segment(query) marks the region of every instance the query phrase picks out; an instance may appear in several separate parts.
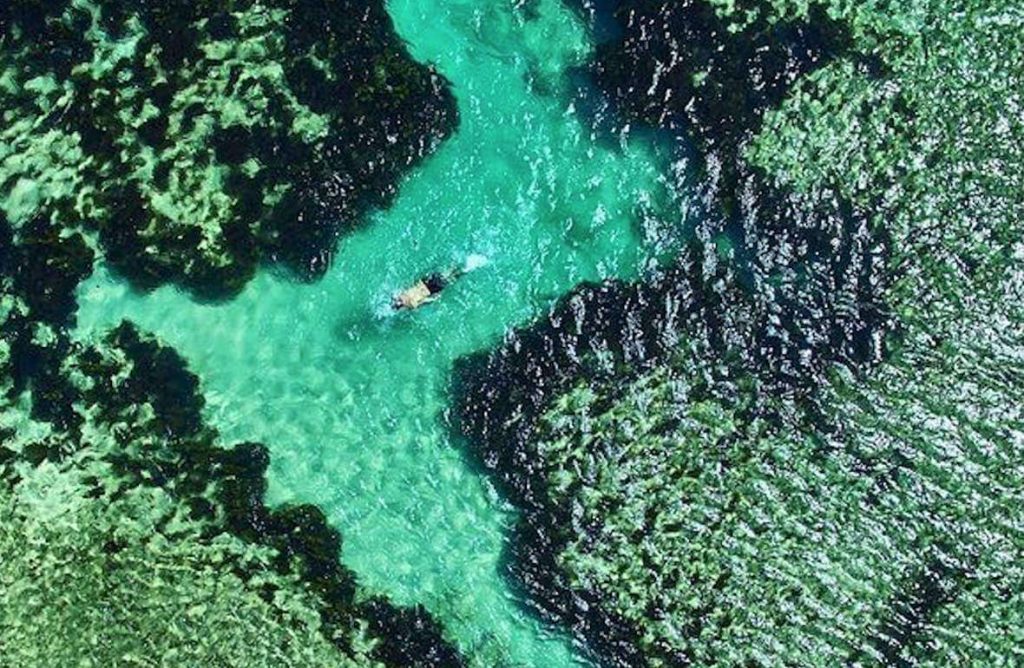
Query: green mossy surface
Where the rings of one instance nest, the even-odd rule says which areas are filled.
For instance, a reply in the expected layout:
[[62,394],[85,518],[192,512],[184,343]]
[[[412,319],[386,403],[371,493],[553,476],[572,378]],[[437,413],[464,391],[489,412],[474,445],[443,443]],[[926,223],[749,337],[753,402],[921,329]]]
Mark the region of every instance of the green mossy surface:
[[142,288],[176,282],[200,297],[225,298],[241,289],[261,261],[281,262],[306,279],[317,276],[328,263],[337,237],[371,207],[386,204],[404,171],[434,148],[455,123],[454,105],[443,80],[407,55],[381,5],[358,3],[364,21],[352,24],[353,3],[252,2],[153,3],[13,1],[0,7],[0,502],[0,666],[292,666],[459,666],[463,660],[422,607],[400,608],[362,588],[340,561],[341,537],[313,506],[265,507],[267,450],[257,443],[227,447],[203,420],[200,382],[174,350],[125,324],[97,339],[72,339],[78,287],[100,255]]
[[[0,271],[0,362],[4,383],[0,406],[0,496],[5,520],[0,525],[0,637],[0,665],[203,665],[270,666],[284,665],[457,666],[462,661],[441,636],[441,629],[420,608],[401,609],[359,588],[352,574],[340,565],[340,538],[316,507],[300,506],[272,510],[263,505],[267,452],[260,444],[221,447],[217,433],[203,422],[199,381],[172,350],[125,323],[96,342],[70,341],[62,322],[40,317],[15,277],[40,256],[17,243],[0,243],[0,257],[14,258]],[[58,304],[74,287],[57,283],[48,294]]]
[[[598,646],[613,665],[788,666],[1009,666],[1021,663],[1022,526],[1024,403],[1024,256],[1019,235],[1024,214],[1024,125],[1019,96],[1024,70],[1009,54],[1024,53],[1024,18],[1013,3],[996,0],[926,0],[904,3],[711,1],[722,20],[736,32],[824,13],[848,27],[853,44],[833,61],[804,75],[753,126],[757,131],[738,143],[738,157],[796,204],[838,197],[865,212],[867,225],[887,238],[889,249],[873,291],[893,316],[882,361],[872,369],[833,363],[808,393],[776,393],[759,365],[744,362],[744,338],[708,340],[703,326],[690,327],[678,349],[649,372],[582,382],[550,403],[518,461],[530,461],[530,503],[542,505],[553,590],[578,594],[627,631],[628,650]],[[840,298],[835,313],[858,307]],[[747,289],[772,290],[770,280]]]
[[[15,468],[21,479],[13,488],[0,491],[4,520],[0,527],[0,581],[3,585],[0,619],[0,666],[201,666],[208,665],[263,666],[341,666],[374,665],[365,652],[349,659],[322,635],[315,601],[296,579],[279,575],[272,569],[273,551],[248,544],[229,535],[206,537],[198,524],[183,516],[180,504],[164,490],[137,487],[117,492],[109,488],[87,498],[81,491],[96,486],[90,479],[111,477],[111,472],[100,463],[76,458],[63,463]],[[230,566],[260,574],[247,582],[233,573]],[[259,594],[262,586],[275,591],[269,600]]]
[[430,152],[457,122],[454,101],[438,74],[409,58],[380,3],[257,2],[226,0],[204,3],[40,2],[20,0],[4,8],[6,27],[0,38],[0,193],[0,206],[15,226],[38,217],[50,218],[65,229],[95,229],[108,260],[141,288],[175,281],[202,297],[227,297],[242,289],[261,261],[277,262],[305,279],[319,276],[329,263],[338,236],[355,225],[369,208],[388,203],[406,169]]
[[561,397],[541,423],[535,455],[545,465],[550,503],[573,521],[560,538],[557,563],[568,587],[591,594],[638,631],[636,641],[650,665],[870,665],[1012,665],[1019,660],[1019,602],[1014,594],[1023,584],[1020,502],[1024,384],[1018,361],[1024,346],[1024,319],[1018,309],[1008,330],[986,340],[976,327],[966,327],[937,348],[928,339],[910,343],[866,382],[839,373],[821,393],[818,425],[808,425],[795,405],[775,405],[751,415],[755,389],[744,383],[706,385],[697,360],[679,360],[628,385],[581,387]]
[[809,76],[779,108],[766,116],[764,129],[750,147],[748,157],[780,180],[802,191],[834,189],[859,202],[873,202],[873,223],[892,235],[894,285],[888,296],[903,320],[934,328],[972,314],[958,314],[978,292],[990,291],[1008,279],[1016,267],[1024,181],[1021,142],[1024,132],[1018,93],[1024,72],[1007,54],[1022,52],[1021,18],[1012,2],[965,0],[942,2],[915,2],[879,13],[863,8],[829,7],[859,31],[864,48],[880,54],[888,72],[885,77],[871,82],[840,61]]

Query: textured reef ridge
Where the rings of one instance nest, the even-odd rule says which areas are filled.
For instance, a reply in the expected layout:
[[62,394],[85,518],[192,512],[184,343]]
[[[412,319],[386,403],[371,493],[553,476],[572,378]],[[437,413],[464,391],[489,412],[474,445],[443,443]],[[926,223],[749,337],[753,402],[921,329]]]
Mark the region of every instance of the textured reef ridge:
[[17,227],[41,213],[65,229],[94,229],[109,261],[140,288],[175,282],[206,298],[228,297],[242,288],[262,260],[284,265],[299,277],[316,277],[327,267],[340,234],[357,224],[365,210],[388,203],[401,176],[454,129],[458,113],[446,82],[431,69],[410,59],[380,2],[206,0],[199,2],[50,2],[15,0],[0,7],[4,46],[0,58],[0,98],[4,119],[0,147],[0,187],[11,223]]
[[[199,381],[175,352],[124,323],[99,341],[85,343],[69,339],[66,327],[74,312],[53,307],[74,302],[75,272],[88,272],[91,256],[79,237],[52,241],[41,251],[32,246],[39,241],[15,242],[9,225],[0,220],[0,369],[4,382],[0,416],[0,492],[6,518],[0,527],[4,596],[0,653],[15,665],[87,664],[107,665],[126,656],[147,663],[153,656],[197,666],[230,655],[232,665],[319,665],[458,666],[463,661],[428,614],[420,608],[398,608],[361,590],[350,572],[339,564],[341,538],[315,506],[270,509],[263,504],[268,451],[258,443],[221,448],[216,432],[203,422]],[[46,262],[51,271],[40,275],[38,263]]]
[[1024,323],[1020,234],[1024,126],[1018,93],[1024,71],[999,54],[1021,53],[1022,18],[1011,3],[994,0],[953,0],[889,3],[625,0],[582,4],[605,37],[590,71],[624,122],[649,123],[682,135],[702,156],[694,171],[705,216],[676,265],[643,283],[582,286],[545,318],[496,350],[462,361],[456,376],[459,424],[475,451],[525,513],[512,561],[517,579],[541,610],[577,631],[605,664],[618,666],[1011,665],[1021,661],[1021,526]]
[[0,5],[0,99],[3,105],[0,150],[0,494],[4,520],[0,525],[0,664],[13,665],[460,666],[465,661],[422,607],[400,608],[362,588],[340,561],[341,537],[313,505],[270,509],[264,503],[268,449],[252,442],[227,448],[202,418],[200,382],[177,353],[126,323],[94,341],[72,339],[77,287],[102,256],[141,288],[176,282],[201,297],[223,298],[240,290],[261,260],[282,263],[304,278],[323,271],[340,233],[370,207],[386,204],[402,174],[451,131],[457,118],[452,97],[441,77],[408,57],[380,3],[312,2],[14,2]]

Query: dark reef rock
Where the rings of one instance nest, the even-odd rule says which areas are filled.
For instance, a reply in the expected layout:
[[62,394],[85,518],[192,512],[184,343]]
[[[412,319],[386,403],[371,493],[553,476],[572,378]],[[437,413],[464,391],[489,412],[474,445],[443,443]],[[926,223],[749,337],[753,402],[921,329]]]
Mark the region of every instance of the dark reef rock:
[[108,406],[109,410],[122,412],[147,404],[152,407],[157,428],[176,439],[189,439],[203,432],[202,410],[205,402],[199,391],[199,379],[188,371],[185,362],[176,351],[143,337],[134,326],[124,323],[108,334],[108,344],[121,350],[132,363],[131,372],[115,387],[109,385],[109,376],[99,376],[103,383],[94,386],[88,399],[99,406],[110,402],[110,397],[116,397],[118,406]]
[[17,253],[17,266],[14,272],[14,283],[16,291],[23,296],[35,317],[57,328],[73,324],[73,314],[77,307],[75,291],[79,282],[92,274],[94,256],[79,233],[63,234],[59,228],[41,219],[36,219],[23,227],[18,234]]
[[[357,586],[354,574],[340,563],[341,536],[317,506],[301,505],[271,509],[264,504],[268,456],[265,446],[245,443],[226,450],[214,444],[215,435],[201,420],[202,401],[198,381],[175,351],[139,334],[132,325],[123,324],[108,335],[107,344],[120,350],[131,363],[131,374],[116,388],[96,385],[86,399],[102,408],[101,416],[112,424],[137,425],[139,438],[146,433],[167,435],[166,446],[138,452],[127,450],[110,454],[109,460],[133,485],[161,485],[198,512],[196,520],[211,510],[205,502],[210,485],[217,487],[214,499],[223,513],[213,525],[211,533],[226,530],[245,541],[275,549],[274,567],[282,574],[297,573],[306,588],[316,595],[327,637],[338,637],[339,649],[345,651],[344,631],[363,615],[363,608],[354,601]],[[374,656],[389,666],[462,666],[462,660],[457,650],[443,638],[441,627],[423,609],[400,609],[384,599],[376,599],[370,624],[380,642]],[[145,405],[152,406],[154,417],[142,423],[129,417]],[[408,629],[377,622],[381,619],[416,621]],[[420,657],[421,663],[405,663],[400,657]]]
[[[544,507],[544,483],[530,475],[537,468],[530,447],[536,421],[553,399],[583,378],[609,378],[638,373],[670,355],[681,333],[697,326],[703,313],[717,313],[726,318],[739,311],[735,302],[743,295],[733,288],[724,292],[704,291],[701,263],[681,261],[663,275],[647,283],[625,283],[583,284],[559,301],[549,316],[515,333],[493,352],[484,351],[458,360],[454,374],[455,423],[459,432],[468,438],[486,466],[498,474],[517,503],[535,508]],[[714,285],[729,286],[728,280],[714,281]],[[743,323],[735,323],[737,332]]]
[[[869,643],[883,666],[905,667],[913,665],[904,654],[907,649],[922,641],[927,634],[927,627],[937,611],[943,606],[954,602],[961,591],[967,574],[961,565],[953,565],[937,557],[929,560],[914,577],[910,578],[890,605],[889,617],[875,632]],[[862,650],[849,657],[848,665],[856,665],[867,661],[868,653]],[[941,554],[944,549],[935,549],[936,554]]]
[[[457,127],[458,112],[447,82],[430,67],[411,60],[380,1],[276,0],[266,6],[246,0],[100,2],[99,30],[90,30],[95,17],[70,2],[39,3],[21,0],[4,10],[4,48],[10,52],[17,81],[48,75],[71,88],[75,113],[61,114],[41,126],[39,131],[56,130],[78,139],[90,164],[85,178],[96,178],[96,205],[83,222],[65,215],[71,203],[59,200],[46,203],[64,226],[81,223],[95,227],[111,264],[143,290],[175,281],[205,299],[228,298],[243,288],[261,261],[283,265],[299,278],[314,279],[327,270],[339,235],[359,224],[367,210],[388,205],[395,194],[399,179]],[[137,41],[134,53],[112,61],[110,70],[85,67],[112,37],[126,38],[131,32]],[[29,116],[51,101],[27,89],[2,95],[5,106]]]
[[[831,194],[802,195],[779,186],[743,159],[742,148],[758,129],[765,111],[779,103],[796,80],[849,48],[847,31],[814,8],[808,21],[769,23],[762,17],[736,32],[704,0],[569,3],[586,10],[600,44],[589,73],[619,114],[619,122],[649,124],[696,145],[704,159],[698,198],[705,213],[689,245],[671,267],[641,282],[583,285],[561,300],[547,317],[511,335],[498,349],[459,360],[454,375],[455,429],[468,440],[474,456],[499,480],[505,493],[525,512],[509,559],[513,578],[545,615],[572,628],[604,662],[617,666],[647,665],[635,630],[603,605],[600,594],[570,587],[559,570],[557,556],[580,530],[567,510],[550,502],[546,464],[535,449],[537,422],[555,399],[582,381],[613,388],[657,365],[673,365],[673,355],[700,353],[703,381],[719,395],[746,377],[769,396],[789,396],[813,408],[816,389],[833,363],[860,370],[881,360],[894,322],[881,298],[887,283],[888,238],[870,224],[870,214]],[[689,665],[690,659],[664,647],[661,658],[671,665]]]
[[601,88],[609,93],[628,117],[654,125],[685,132],[696,138],[708,153],[720,154],[723,160],[735,155],[740,144],[754,132],[764,111],[777,105],[798,78],[819,67],[850,47],[850,38],[843,25],[828,18],[820,5],[811,5],[808,20],[769,22],[763,12],[752,22],[737,32],[706,0],[625,0],[615,3],[607,2],[598,8],[606,25],[610,15],[621,25],[620,39],[603,41],[595,57],[594,74]]
[[383,599],[375,598],[363,603],[360,607],[361,616],[369,620],[370,630],[383,641],[375,650],[375,657],[387,666],[407,666],[417,668],[451,667],[456,668],[467,664],[452,646],[437,641],[443,630],[422,606],[399,608]]
[[[844,291],[869,293],[874,277],[869,274],[838,290],[832,283],[846,271],[830,264],[822,276],[770,300],[751,292],[732,264],[707,255],[696,241],[676,264],[657,277],[641,283],[584,284],[560,301],[549,316],[513,334],[497,349],[458,360],[454,374],[455,430],[469,441],[473,454],[499,482],[504,494],[524,511],[509,556],[510,576],[546,617],[570,627],[600,658],[615,666],[647,665],[638,646],[639,632],[602,605],[603,594],[573,588],[561,577],[557,558],[579,528],[568,509],[550,503],[546,463],[535,447],[538,421],[554,400],[582,381],[601,383],[612,401],[615,388],[659,365],[672,365],[674,354],[698,355],[705,385],[728,400],[740,378],[754,377],[767,396],[794,396],[813,408],[814,390],[830,364],[840,361],[858,367],[875,361],[884,352],[877,336],[887,325],[887,314],[870,299],[863,310],[848,311]],[[762,419],[774,419],[757,405],[747,408]],[[668,665],[690,665],[683,656]],[[664,648],[665,658],[676,650]]]
[[[824,365],[836,361],[855,366],[880,359],[886,333],[893,323],[880,299],[885,286],[889,242],[885,232],[872,224],[871,213],[832,193],[801,194],[776,184],[769,176],[746,162],[742,150],[760,127],[763,114],[780,103],[797,79],[850,52],[852,42],[845,25],[829,18],[822,7],[812,5],[805,20],[770,21],[765,11],[749,12],[754,18],[737,30],[733,19],[722,16],[707,0],[606,0],[599,2],[566,0],[573,6],[584,10],[601,41],[589,72],[598,88],[614,101],[621,123],[638,122],[665,130],[695,144],[703,161],[696,199],[704,214],[694,233],[696,242],[680,264],[717,255],[736,266],[728,280],[739,283],[748,293],[747,317],[754,323],[743,347],[751,349],[759,367],[776,379],[786,378],[791,385],[813,384]],[[705,308],[705,325],[714,331],[721,315]],[[705,287],[693,286],[705,294],[716,279],[708,274]],[[741,3],[740,9],[753,10],[751,3]],[[729,247],[724,254],[716,246]]]
[[71,405],[74,395],[60,376],[60,364],[71,351],[71,344],[63,334],[65,328],[73,325],[76,307],[75,290],[79,281],[92,272],[93,254],[79,233],[62,234],[61,230],[42,219],[35,219],[27,223],[16,233],[0,214],[0,298],[7,302],[0,324],[0,337],[10,350],[6,367],[0,370],[11,382],[9,390],[11,397],[30,387],[35,398],[33,414],[55,422],[61,429],[72,428],[80,422]]
[[[707,378],[752,375],[771,395],[810,400],[829,367],[837,362],[858,370],[879,362],[886,353],[886,337],[894,328],[890,313],[880,298],[886,279],[887,242],[883,234],[872,231],[865,215],[839,200],[814,201],[776,189],[743,164],[744,190],[731,221],[712,216],[670,268],[642,282],[583,284],[557,303],[548,316],[514,333],[494,351],[484,351],[457,361],[454,379],[457,430],[468,439],[486,467],[496,472],[516,502],[536,509],[544,506],[544,483],[530,474],[538,467],[530,447],[536,420],[557,396],[582,380],[625,380],[660,364],[670,364],[680,342],[699,345],[706,358]],[[723,256],[717,244],[734,244],[745,257]]]

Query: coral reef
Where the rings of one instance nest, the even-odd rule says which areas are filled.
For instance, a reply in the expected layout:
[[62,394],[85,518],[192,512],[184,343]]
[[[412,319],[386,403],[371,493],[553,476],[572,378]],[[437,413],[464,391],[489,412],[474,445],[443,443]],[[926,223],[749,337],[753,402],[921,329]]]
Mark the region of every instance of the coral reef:
[[[1000,665],[1020,659],[1015,642],[1020,571],[1020,356],[1024,350],[1019,227],[1024,212],[1019,87],[1022,71],[997,55],[1020,52],[1021,17],[1000,0],[958,0],[912,3],[714,1],[585,3],[600,16],[605,41],[592,68],[626,121],[654,123],[683,134],[702,151],[700,195],[708,213],[678,264],[645,283],[583,286],[544,319],[495,350],[464,361],[456,372],[459,428],[525,514],[512,561],[518,579],[541,610],[572,627],[608,665]],[[631,71],[650,75],[629,86]]]
[[[765,111],[778,105],[795,81],[850,49],[850,36],[844,23],[833,21],[820,6],[813,6],[801,16],[768,16],[762,13],[739,25],[716,10],[715,5],[704,0],[633,0],[594,3],[576,0],[568,4],[591,10],[586,14],[595,26],[614,26],[613,37],[600,40],[591,69],[597,85],[607,91],[621,117],[688,135],[700,144],[707,160],[726,173],[734,167],[737,151],[756,132]],[[729,186],[733,180],[726,174],[714,174]]]
[[[174,352],[125,323],[94,345],[68,343],[59,368],[46,371],[47,392],[31,391],[31,415],[13,391],[6,397],[0,417],[4,498],[16,520],[5,524],[4,561],[13,589],[5,603],[4,634],[9,656],[25,656],[44,663],[61,663],[60,656],[104,666],[124,654],[163,661],[173,657],[202,662],[228,656],[230,665],[332,665],[459,666],[463,659],[442,637],[440,628],[422,609],[399,609],[360,590],[352,574],[340,564],[341,538],[315,506],[296,506],[272,510],[263,503],[268,452],[258,443],[220,448],[216,433],[202,422],[198,380]],[[84,633],[81,644],[50,643],[47,631],[67,636],[70,624]],[[218,623],[231,629],[210,633],[198,645],[185,642],[187,634],[215,628]],[[27,553],[14,538],[20,532],[37,537]],[[69,597],[69,605],[44,606],[58,591]],[[132,588],[149,577],[145,598],[133,598]],[[83,531],[70,537],[64,533],[81,523]],[[111,624],[103,609],[125,624]],[[46,624],[25,624],[41,615]]]
[[439,74],[409,58],[380,2],[252,1],[55,3],[17,0],[4,8],[0,86],[4,118],[0,156],[0,204],[14,225],[44,217],[68,230],[96,230],[107,260],[141,288],[177,282],[204,299],[231,296],[243,287],[261,260],[285,265],[298,277],[314,278],[327,268],[339,234],[357,224],[366,210],[388,203],[402,175],[450,133],[458,120],[453,97]]
[[269,665],[460,666],[465,661],[423,608],[403,609],[361,588],[339,559],[342,538],[312,505],[269,509],[264,503],[267,449],[258,443],[223,447],[216,432],[203,422],[200,382],[176,352],[125,323],[98,340],[73,340],[76,285],[90,274],[97,253],[144,289],[172,281],[205,298],[227,297],[241,289],[261,260],[284,264],[304,278],[324,271],[339,233],[394,194],[398,179],[455,127],[455,103],[442,78],[407,55],[380,3],[318,2],[43,2],[16,0],[0,7],[0,97],[3,101],[0,159],[0,491],[6,519],[0,527],[2,597],[0,654],[12,665]]
[[[610,610],[620,629],[633,630],[631,653],[609,654],[618,665],[985,665],[1017,655],[1016,645],[1000,634],[1016,616],[1012,595],[1021,583],[1018,497],[1020,488],[1021,379],[1013,361],[1024,342],[1024,315],[1014,306],[1013,326],[994,339],[977,325],[964,327],[938,350],[927,339],[905,343],[899,354],[866,382],[839,372],[822,391],[814,424],[794,405],[756,406],[767,401],[751,378],[707,384],[700,367],[706,358],[688,354],[629,383],[582,385],[558,398],[541,421],[532,446],[538,478],[544,479],[551,524],[542,527],[554,562],[526,567],[556,566],[566,592]],[[977,614],[987,604],[996,613],[990,621]],[[1007,296],[1018,296],[1019,282]]]
[[[180,505],[160,488],[132,487],[116,494],[99,488],[93,496],[82,495],[82,489],[96,489],[92,478],[110,475],[98,462],[64,460],[61,464],[46,462],[34,467],[17,467],[21,480],[10,490],[5,484],[0,491],[5,520],[0,526],[0,578],[3,582],[0,649],[5,666],[77,665],[149,665],[342,666],[373,665],[367,652],[350,657],[338,651],[321,631],[314,598],[297,580],[277,574],[271,566],[272,552],[224,534],[209,539],[200,535],[195,524],[180,515]],[[260,575],[260,588],[249,584],[225,565]],[[262,586],[274,596],[260,595]]]

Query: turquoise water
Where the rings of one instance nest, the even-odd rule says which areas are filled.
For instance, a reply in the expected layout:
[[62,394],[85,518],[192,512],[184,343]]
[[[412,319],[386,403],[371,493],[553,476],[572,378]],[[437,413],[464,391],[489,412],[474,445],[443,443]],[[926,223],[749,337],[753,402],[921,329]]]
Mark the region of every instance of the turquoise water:
[[[572,105],[563,70],[586,59],[589,47],[583,25],[556,0],[529,1],[531,21],[509,0],[393,0],[388,8],[416,58],[434,63],[453,84],[461,114],[461,127],[428,161],[408,176],[393,207],[375,214],[361,230],[343,239],[333,269],[317,284],[303,285],[264,270],[233,302],[201,305],[172,287],[141,295],[101,267],[80,290],[79,330],[86,333],[129,318],[177,348],[203,380],[209,418],[229,442],[255,440],[272,448],[271,502],[316,502],[344,534],[343,560],[369,589],[384,592],[400,603],[421,602],[445,623],[457,641],[484,665],[567,666],[585,663],[567,640],[544,628],[515,597],[500,573],[500,556],[515,517],[484,479],[469,468],[445,426],[446,392],[455,358],[495,344],[507,330],[544,312],[557,297],[582,280],[637,276],[672,237],[649,213],[673,204],[651,146],[624,135],[616,147],[597,142]],[[390,295],[427,272],[465,264],[472,257],[487,260],[446,291],[439,302],[412,313],[392,314]]]

